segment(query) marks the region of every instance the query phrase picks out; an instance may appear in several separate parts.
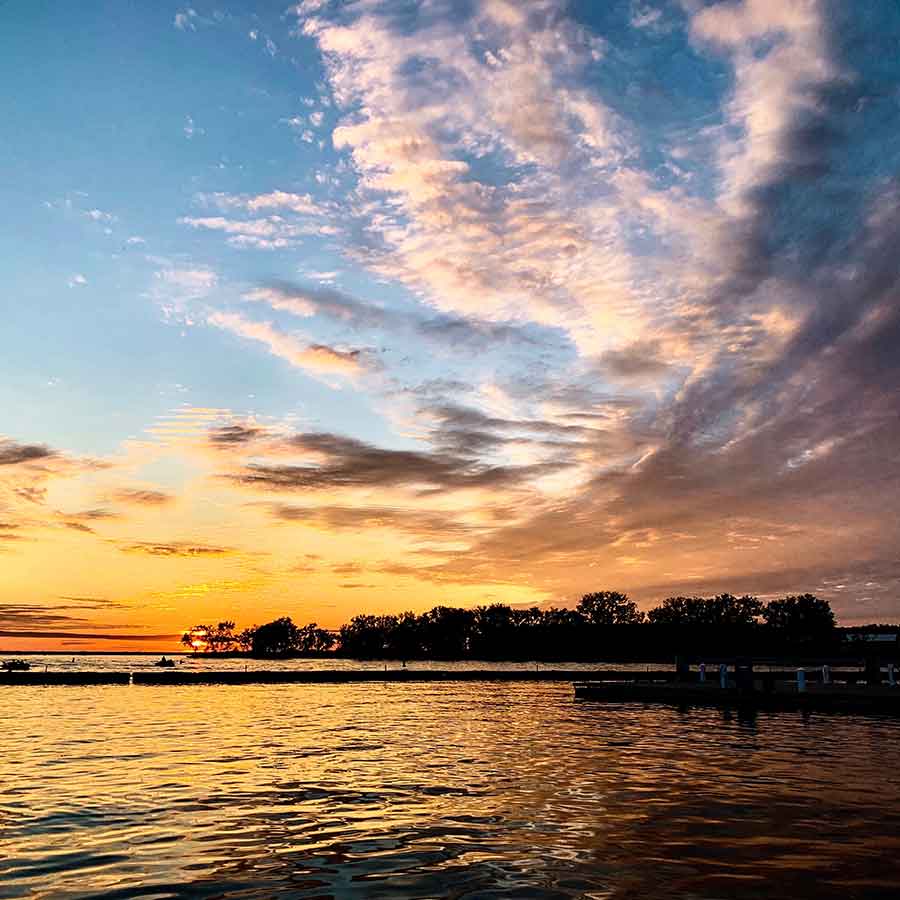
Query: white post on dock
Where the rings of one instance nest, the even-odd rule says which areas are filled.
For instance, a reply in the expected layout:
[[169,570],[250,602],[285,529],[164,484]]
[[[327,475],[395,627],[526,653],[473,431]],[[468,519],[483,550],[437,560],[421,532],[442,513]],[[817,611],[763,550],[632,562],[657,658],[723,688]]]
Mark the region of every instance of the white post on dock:
[[699,668],[699,682],[706,682],[706,663],[700,663]]
[[728,688],[727,665],[723,663],[719,665],[720,687],[723,688]]
[[895,687],[897,683],[896,678],[895,664],[891,663],[887,666],[889,686]]
[[822,664],[822,682],[826,685],[831,684],[831,673],[830,666],[826,664]]
[[797,683],[797,688],[798,692],[806,692],[806,675],[805,670],[801,669],[796,669]]

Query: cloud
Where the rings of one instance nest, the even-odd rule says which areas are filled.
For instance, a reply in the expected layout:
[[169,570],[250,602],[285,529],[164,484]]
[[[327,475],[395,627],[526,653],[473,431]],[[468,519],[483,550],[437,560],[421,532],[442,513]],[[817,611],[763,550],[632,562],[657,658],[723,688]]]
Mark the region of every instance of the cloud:
[[611,349],[602,354],[600,358],[601,366],[613,376],[627,379],[634,378],[654,378],[664,374],[670,369],[669,364],[660,357],[661,348],[658,341],[643,340],[635,342],[619,349]]
[[99,209],[94,208],[85,212],[85,216],[96,222],[107,224],[110,224],[117,221],[117,216]]
[[216,207],[223,211],[238,211],[251,215],[269,211],[275,211],[262,218],[242,219],[223,216],[187,216],[179,218],[179,223],[197,229],[222,232],[228,236],[227,241],[234,246],[262,249],[282,249],[298,245],[305,237],[333,233],[333,228],[321,220],[329,214],[327,208],[307,194],[300,194],[278,190],[256,195],[235,195],[223,193],[197,194],[194,200],[201,205]]
[[118,514],[106,508],[92,508],[73,513],[65,514],[72,518],[77,519],[100,520],[116,518]]
[[206,267],[185,268],[173,267],[168,267],[155,272],[154,277],[160,284],[172,289],[176,297],[181,300],[197,299],[204,297],[214,289],[219,281],[216,272]]
[[83,274],[77,273],[70,277],[67,283],[70,288],[84,286],[88,283],[86,278]]
[[173,502],[174,498],[172,495],[157,490],[147,489],[119,489],[112,495],[112,499],[118,502],[143,506],[162,506]]
[[407,487],[422,492],[513,487],[525,484],[530,479],[558,471],[566,466],[565,461],[518,466],[485,464],[470,457],[449,453],[386,449],[349,437],[327,433],[303,433],[281,441],[282,450],[319,461],[299,465],[250,463],[234,474],[224,476],[242,485],[272,491],[292,491],[360,487]]
[[23,627],[48,625],[57,626],[71,625],[77,627],[89,624],[87,620],[59,613],[57,609],[67,609],[71,607],[57,607],[34,605],[0,603],[0,627]]
[[303,343],[295,337],[280,330],[270,323],[250,320],[237,313],[215,312],[208,315],[207,323],[244,338],[263,343],[273,355],[283,359],[293,366],[315,374],[353,377],[368,369],[375,369],[375,363],[366,351],[358,348],[342,349],[314,342]]
[[194,228],[221,231],[229,235],[228,242],[234,246],[262,249],[281,249],[295,245],[299,238],[316,230],[289,224],[279,217],[246,221],[232,220],[221,217],[183,217],[178,220],[180,224],[188,225]]
[[163,259],[153,259],[156,263],[161,263],[163,267],[154,272],[153,282],[147,294],[161,309],[166,320],[186,324],[194,324],[193,314],[189,310],[197,301],[205,298],[219,286],[219,275],[211,268],[204,266],[183,267]]
[[267,430],[257,426],[238,423],[226,424],[209,429],[208,438],[211,444],[226,447],[231,447],[248,443],[256,440],[268,434]]
[[192,116],[188,115],[185,119],[185,123],[183,127],[183,133],[186,138],[190,140],[199,135],[201,136],[205,134],[205,130],[201,127],[197,126]]
[[431,539],[438,538],[457,538],[470,535],[476,530],[475,526],[465,523],[458,515],[437,510],[432,511],[415,508],[376,506],[342,506],[334,505],[306,506],[287,504],[269,504],[269,509],[274,518],[282,521],[307,524],[330,531],[382,529],[395,530]]
[[[394,309],[365,302],[335,289],[300,285],[283,281],[274,281],[245,292],[244,299],[251,302],[263,303],[275,310],[305,318],[321,316],[357,330],[379,329],[394,337],[403,335],[418,336],[443,347],[496,348],[505,345],[536,347],[539,339],[532,332],[517,323],[488,321],[473,315],[463,316],[430,312],[420,309]],[[542,334],[544,348],[553,343],[553,336]]]
[[20,444],[8,439],[0,438],[0,466],[12,465],[50,459],[57,456],[56,452],[43,445],[36,445]]
[[[615,115],[597,94],[575,84],[603,56],[603,41],[569,19],[558,2],[530,3],[527,15],[509,2],[480,2],[460,17],[423,16],[411,27],[397,27],[388,8],[333,19],[324,11],[305,13],[298,30],[317,41],[325,59],[331,89],[344,116],[332,132],[335,147],[350,154],[365,201],[362,225],[369,238],[356,249],[360,258],[380,274],[401,281],[445,311],[476,313],[491,320],[525,312],[532,320],[565,328],[584,341],[599,341],[597,306],[603,304],[603,328],[630,329],[634,314],[626,294],[634,283],[620,223],[623,202],[613,178],[627,146]],[[478,178],[482,161],[500,169],[500,178]]]
[[199,544],[194,544],[187,542],[164,542],[160,543],[148,542],[133,542],[135,543],[119,544],[118,549],[123,552],[163,557],[200,557],[228,555],[234,553],[233,549],[225,547]]
[[[256,266],[228,289],[242,312],[199,308],[220,285],[214,272],[186,261],[158,260],[153,295],[167,308],[225,330],[314,375],[353,377],[393,435],[362,419],[353,438],[316,406],[302,409],[316,426],[259,425],[250,414],[201,413],[157,425],[159,435],[176,435],[238,492],[243,516],[271,515],[279,534],[308,526],[338,541],[388,539],[404,549],[377,571],[447,585],[503,583],[565,600],[590,587],[620,587],[647,601],[685,590],[823,591],[846,616],[896,608],[900,463],[898,459],[900,228],[894,49],[900,12],[884,3],[862,17],[849,5],[736,0],[611,8],[598,36],[561,1],[433,3],[414,16],[392,3],[307,3],[292,7],[299,54],[315,45],[322,54],[323,82],[283,120],[301,140],[333,142],[310,171],[245,192],[201,194],[181,225],[245,248],[309,250],[293,272],[339,271],[346,289],[271,278]],[[50,478],[77,470],[77,463],[46,447],[0,443],[2,538],[7,545],[95,525],[91,515],[42,510]],[[192,556],[178,542],[133,552]],[[192,30],[201,17],[187,8],[180,28]],[[288,255],[270,258],[273,273],[287,272]]]
[[64,604],[54,607],[61,609],[96,609],[127,608],[125,604],[115,601],[108,600],[104,598],[88,596],[89,597],[75,596],[61,596],[57,599],[64,601]]
[[312,197],[310,193],[300,194],[276,189],[268,192],[254,195],[239,195],[224,193],[198,194],[195,199],[201,204],[218,207],[224,210],[241,210],[254,213],[266,210],[277,210],[307,217],[325,217],[329,211],[327,206]]
[[177,11],[174,17],[173,24],[176,29],[182,31],[195,31],[201,26],[207,26],[212,25],[223,18],[222,14],[216,13],[210,18],[200,15],[194,8],[186,7]]
[[64,521],[63,524],[68,529],[85,533],[89,533],[91,534],[95,533],[94,529],[84,523],[77,521]]
[[[180,640],[181,634],[127,634],[59,631],[47,629],[33,630],[12,630],[0,629],[0,637],[25,638],[62,639],[92,641],[97,640],[106,641],[129,642],[165,641],[172,642]],[[120,628],[125,626],[115,626]]]

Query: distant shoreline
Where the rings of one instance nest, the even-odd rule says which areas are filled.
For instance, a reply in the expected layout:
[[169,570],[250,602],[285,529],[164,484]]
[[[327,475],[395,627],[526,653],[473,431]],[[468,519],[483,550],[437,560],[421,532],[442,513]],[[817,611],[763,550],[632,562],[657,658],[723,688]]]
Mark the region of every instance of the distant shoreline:
[[189,651],[156,651],[140,650],[114,651],[108,650],[86,651],[38,650],[4,649],[0,648],[0,655],[7,656],[56,656],[69,657],[92,656],[144,656],[159,657],[163,655],[167,657],[189,657],[195,655]]

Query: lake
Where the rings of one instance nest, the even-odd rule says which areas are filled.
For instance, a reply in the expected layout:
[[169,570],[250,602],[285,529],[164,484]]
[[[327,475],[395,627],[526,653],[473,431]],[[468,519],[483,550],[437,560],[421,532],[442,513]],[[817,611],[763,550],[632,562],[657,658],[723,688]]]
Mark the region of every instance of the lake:
[[0,687],[0,896],[46,898],[327,898],[528,897],[645,898],[894,898],[900,884],[900,723],[891,719],[763,714],[750,721],[724,711],[575,701],[566,683],[440,683],[173,687]]
[[[662,663],[576,662],[502,661],[362,660],[336,657],[275,659],[240,657],[219,657],[190,653],[184,654],[167,654],[176,664],[176,668],[186,671],[303,670],[346,670],[399,669],[404,666],[410,670],[530,670],[545,668],[572,670],[574,676],[600,668],[614,668],[619,670],[674,669],[674,665],[670,660]],[[18,658],[26,659],[35,671],[67,672],[84,671],[114,671],[121,672],[153,670],[161,654],[83,654],[72,656],[57,653],[41,654],[19,654],[10,652],[0,654],[0,660]]]

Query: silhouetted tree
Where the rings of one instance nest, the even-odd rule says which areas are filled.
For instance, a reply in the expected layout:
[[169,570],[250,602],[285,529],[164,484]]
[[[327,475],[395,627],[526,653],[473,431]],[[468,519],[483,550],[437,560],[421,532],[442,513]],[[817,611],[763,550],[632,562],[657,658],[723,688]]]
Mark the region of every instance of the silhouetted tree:
[[650,610],[647,617],[650,624],[663,625],[677,625],[701,627],[746,627],[754,625],[763,611],[762,603],[756,598],[751,596],[736,597],[729,594],[721,594],[711,598],[695,597],[668,597],[660,606]]
[[423,655],[420,617],[411,611],[407,611],[393,618],[393,626],[390,633],[386,637],[387,648],[385,652],[393,658],[403,660],[419,658]]
[[639,610],[634,602],[629,600],[627,595],[614,591],[600,591],[585,594],[578,604],[577,610],[591,625],[628,625],[641,623],[644,619],[644,614]]
[[222,621],[214,625],[195,625],[182,635],[181,643],[190,647],[196,652],[200,650],[212,653],[230,652],[234,650],[237,642],[234,632],[235,621]]
[[281,617],[254,629],[251,640],[251,653],[255,656],[285,656],[300,652],[302,637],[300,628],[294,624],[289,617]]
[[476,607],[472,614],[472,623],[470,641],[470,650],[473,657],[478,659],[515,658],[521,655],[521,635],[524,618],[516,617],[511,607],[501,604]]
[[391,645],[398,625],[398,620],[396,616],[357,615],[339,629],[339,640],[342,654],[355,658],[384,658],[395,655]]
[[[500,603],[466,609],[438,605],[423,614],[357,615],[339,629],[339,654],[355,658],[434,659],[662,659],[676,655],[709,654],[718,655],[768,652],[834,652],[838,647],[834,617],[828,603],[808,594],[781,598],[764,607],[756,597],[722,594],[712,597],[669,597],[645,617],[625,594],[609,590],[584,594],[576,609],[514,608]],[[283,617],[235,635],[233,621],[193,626],[181,640],[191,647],[222,652],[238,647],[257,656],[280,656],[327,653],[335,644],[335,636],[315,623],[297,627],[290,618]]]
[[423,651],[429,658],[440,659],[460,659],[468,656],[474,621],[474,613],[468,609],[438,606],[425,613],[421,618]]
[[832,638],[836,629],[835,617],[828,602],[810,594],[788,596],[769,602],[762,613],[766,625],[784,642],[803,643]]
[[258,626],[254,625],[253,626],[246,628],[236,636],[236,645],[244,652],[251,652],[253,641],[253,637]]
[[335,637],[328,631],[319,627],[316,622],[301,627],[298,631],[295,652],[306,655],[312,655],[324,653],[331,649],[335,642]]

